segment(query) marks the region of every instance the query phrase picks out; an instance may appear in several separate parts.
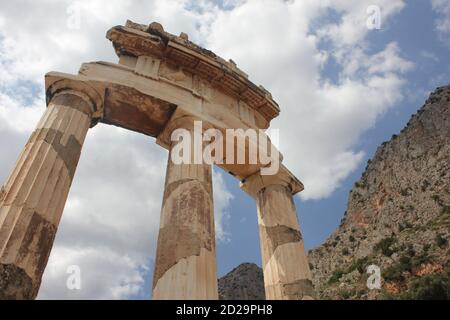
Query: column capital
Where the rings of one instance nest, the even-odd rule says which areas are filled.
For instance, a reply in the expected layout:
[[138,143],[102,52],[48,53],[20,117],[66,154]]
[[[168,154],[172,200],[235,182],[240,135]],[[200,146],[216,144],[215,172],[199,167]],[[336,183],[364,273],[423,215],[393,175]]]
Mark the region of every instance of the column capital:
[[186,114],[182,112],[176,110],[167,123],[164,128],[158,136],[156,142],[161,146],[168,150],[171,144],[171,135],[174,130],[183,128],[189,131],[194,131],[194,125],[195,121],[201,121],[202,125],[202,133],[208,129],[213,128],[213,126],[208,122],[192,115]]
[[91,110],[80,110],[87,113],[88,113],[91,118],[91,127],[95,126],[103,116],[104,110],[104,104],[105,88],[101,84],[92,82],[89,78],[82,75],[76,75],[76,76],[68,74],[56,72],[48,72],[45,76],[46,102],[48,106],[52,100],[61,95],[65,94],[69,94],[77,96],[83,99],[89,106]]
[[260,190],[271,185],[281,185],[286,187],[290,190],[293,195],[304,190],[304,187],[301,181],[296,178],[284,165],[281,165],[279,170],[277,174],[273,175],[262,175],[260,171],[255,173],[241,181],[240,185],[241,189],[248,193],[251,197],[255,198]]

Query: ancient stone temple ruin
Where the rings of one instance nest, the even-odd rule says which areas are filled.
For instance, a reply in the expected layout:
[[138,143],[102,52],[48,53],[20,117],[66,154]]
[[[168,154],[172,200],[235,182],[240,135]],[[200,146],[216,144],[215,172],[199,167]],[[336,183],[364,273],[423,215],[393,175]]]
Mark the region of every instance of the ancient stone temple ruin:
[[[106,36],[112,43],[119,58],[119,63],[97,62],[83,64],[77,75],[50,72],[45,77],[47,108],[0,193],[0,299],[31,299],[36,297],[63,211],[87,132],[99,122],[117,126],[153,137],[160,146],[172,152],[171,133],[178,128],[192,130],[194,121],[202,121],[205,128],[215,128],[223,131],[229,128],[266,129],[280,111],[269,92],[249,81],[248,76],[231,61],[226,61],[213,53],[192,43],[184,32],[177,36],[166,32],[160,24],[141,25],[128,21],[125,26],[116,26],[109,30]],[[218,299],[211,168],[211,164],[174,164],[169,158],[167,167],[153,282],[153,299]],[[292,196],[304,189],[301,183],[282,163],[276,175],[261,175],[262,163],[228,164],[218,165],[239,180],[243,190],[256,200],[266,295],[267,299],[307,299],[313,297],[311,276]],[[243,152],[250,153],[250,140]]]

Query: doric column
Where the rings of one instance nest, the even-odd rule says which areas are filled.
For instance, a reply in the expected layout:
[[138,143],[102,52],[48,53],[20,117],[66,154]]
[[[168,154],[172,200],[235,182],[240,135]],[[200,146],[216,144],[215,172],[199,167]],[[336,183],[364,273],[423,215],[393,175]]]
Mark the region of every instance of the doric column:
[[[165,141],[164,144],[168,144],[170,150],[168,159],[164,194],[163,199],[153,281],[153,299],[218,299],[216,263],[212,179],[212,169],[210,164],[174,164],[171,157],[175,143]],[[183,119],[179,121],[172,121],[171,125],[165,128],[166,134],[170,134],[175,128],[186,128],[192,132],[192,120]]]
[[258,219],[266,298],[270,300],[287,299],[285,300],[313,299],[313,288],[311,274],[297,217],[293,197],[293,191],[300,182],[285,172],[280,172],[276,176],[262,176],[258,173],[245,180],[241,187],[257,200]]
[[87,132],[90,126],[94,107],[84,94],[71,91],[64,91],[52,96],[47,108],[36,128],[29,139],[20,157],[0,194],[0,299],[30,299],[35,298],[38,292],[43,272],[47,262],[80,155],[81,149]]

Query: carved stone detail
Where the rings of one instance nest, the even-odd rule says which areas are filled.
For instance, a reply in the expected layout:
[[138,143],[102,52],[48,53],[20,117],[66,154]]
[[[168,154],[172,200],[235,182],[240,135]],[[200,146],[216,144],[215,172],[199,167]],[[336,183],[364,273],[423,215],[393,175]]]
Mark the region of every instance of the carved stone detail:
[[151,78],[156,80],[160,77],[158,76],[160,64],[160,60],[152,57],[145,56],[141,56],[137,58],[137,60],[135,68],[135,73],[142,76]]

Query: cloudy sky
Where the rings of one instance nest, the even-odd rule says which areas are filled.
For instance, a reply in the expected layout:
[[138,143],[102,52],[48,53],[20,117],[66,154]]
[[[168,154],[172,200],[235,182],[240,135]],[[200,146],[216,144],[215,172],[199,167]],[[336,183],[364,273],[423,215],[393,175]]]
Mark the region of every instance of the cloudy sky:
[[[116,62],[117,58],[105,34],[111,26],[122,24],[128,19],[141,23],[160,22],[170,33],[186,32],[193,41],[212,50],[226,59],[232,58],[256,82],[271,91],[283,111],[271,126],[280,129],[280,147],[287,165],[305,184],[305,190],[295,199],[307,247],[317,246],[337,227],[345,210],[348,192],[379,144],[401,129],[435,87],[450,83],[450,2],[446,0],[313,0],[291,1],[263,0],[254,1],[116,0],[63,1],[59,0],[13,1],[0,0],[0,183],[4,182],[27,139],[45,108],[43,86],[45,73],[51,70],[76,73],[82,62],[102,60]],[[149,299],[167,153],[150,138],[109,126],[100,124],[89,132],[38,298]],[[260,262],[255,203],[238,189],[238,182],[217,168],[214,175],[218,270],[220,277],[242,262]],[[82,290],[67,290],[67,268],[72,265],[81,267]],[[374,4],[382,11],[380,29],[367,28]]]

